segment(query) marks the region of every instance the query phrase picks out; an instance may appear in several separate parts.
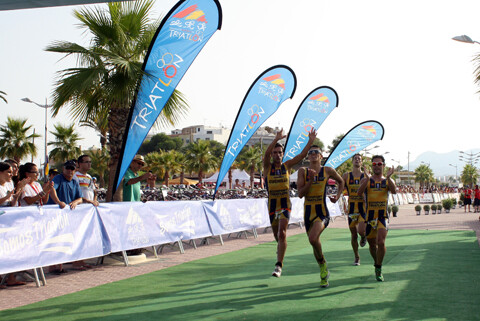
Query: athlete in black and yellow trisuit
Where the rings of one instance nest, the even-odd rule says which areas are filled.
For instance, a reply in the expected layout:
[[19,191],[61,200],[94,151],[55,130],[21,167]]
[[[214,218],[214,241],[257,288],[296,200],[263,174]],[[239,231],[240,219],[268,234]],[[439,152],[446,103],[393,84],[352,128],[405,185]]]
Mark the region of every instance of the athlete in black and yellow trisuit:
[[353,171],[346,173],[342,176],[345,183],[345,188],[348,194],[348,203],[347,207],[349,228],[351,233],[351,243],[355,258],[353,265],[360,265],[360,258],[358,250],[358,233],[361,237],[360,246],[364,247],[366,243],[365,230],[365,219],[366,221],[363,196],[356,195],[360,185],[361,179],[363,179],[364,175],[361,169],[362,163],[362,156],[359,154],[355,154],[352,158]]
[[283,155],[283,146],[277,142],[286,137],[283,133],[283,129],[276,133],[276,136],[265,152],[265,156],[263,160],[263,164],[265,179],[267,183],[268,196],[268,205],[269,215],[273,233],[277,244],[277,261],[272,276],[280,277],[282,272],[284,258],[287,245],[286,236],[286,232],[290,216],[291,208],[289,182],[289,171],[292,166],[296,164],[305,157],[316,136],[316,131],[313,129],[309,132],[308,141],[300,154],[282,163]]
[[300,168],[298,172],[298,191],[299,197],[305,197],[304,208],[304,221],[308,237],[314,253],[315,258],[320,268],[320,287],[329,287],[328,283],[329,273],[326,261],[323,254],[320,236],[324,229],[328,226],[330,217],[326,203],[326,186],[329,178],[333,178],[338,184],[338,188],[337,195],[329,196],[330,199],[334,204],[342,195],[344,187],[344,182],[340,175],[333,168],[321,166],[322,157],[320,148],[317,146],[312,146],[308,152],[308,159],[310,163],[308,168]]
[[372,157],[372,168],[373,174],[371,178],[365,170],[365,176],[362,180],[358,191],[358,195],[365,195],[366,205],[366,214],[367,218],[366,225],[366,234],[369,245],[370,253],[374,260],[375,272],[377,281],[385,281],[382,272],[382,264],[386,251],[385,242],[388,230],[387,219],[388,192],[396,194],[396,186],[391,177],[395,171],[393,167],[389,169],[386,178],[382,175],[385,167],[385,160],[383,156],[377,155]]

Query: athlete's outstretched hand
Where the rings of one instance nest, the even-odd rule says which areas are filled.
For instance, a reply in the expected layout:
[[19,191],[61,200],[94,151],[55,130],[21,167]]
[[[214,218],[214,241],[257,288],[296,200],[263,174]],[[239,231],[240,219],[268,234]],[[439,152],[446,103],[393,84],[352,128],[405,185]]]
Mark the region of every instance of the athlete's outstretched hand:
[[387,178],[389,178],[393,175],[395,170],[393,166],[389,168],[387,174]]
[[281,130],[276,133],[276,137],[275,138],[277,141],[282,139],[286,137],[287,136],[283,134],[283,127]]
[[312,127],[312,128],[309,133],[309,140],[312,141],[316,138],[317,134],[316,130],[314,130],[316,129]]

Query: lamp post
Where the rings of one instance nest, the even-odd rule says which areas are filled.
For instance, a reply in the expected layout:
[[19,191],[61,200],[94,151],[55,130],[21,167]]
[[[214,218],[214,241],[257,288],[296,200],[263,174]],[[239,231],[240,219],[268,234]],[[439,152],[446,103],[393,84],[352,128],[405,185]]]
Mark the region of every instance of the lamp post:
[[480,42],[472,40],[469,36],[465,35],[460,35],[462,36],[456,36],[451,39],[460,42],[473,44],[475,43],[480,44]]
[[367,149],[368,148],[363,149],[365,157],[367,154],[371,154],[371,155],[373,154],[369,152],[374,149],[381,147],[379,145],[375,145],[374,147]]
[[[47,100],[47,98],[45,98],[45,105],[42,105],[37,103],[33,101],[28,98],[22,98],[21,100],[25,102],[32,103],[39,107],[44,108],[45,112],[45,134],[44,141],[45,147],[44,145],[45,151],[45,158],[44,169],[46,169],[48,159],[47,144],[47,134],[48,130],[47,113],[48,108],[50,108],[54,105],[48,105]],[[46,175],[45,170],[44,171],[44,175]]]
[[449,166],[455,167],[456,171],[455,180],[458,186],[458,177],[457,172],[458,174],[457,169],[458,168],[457,164],[455,165],[449,164]]

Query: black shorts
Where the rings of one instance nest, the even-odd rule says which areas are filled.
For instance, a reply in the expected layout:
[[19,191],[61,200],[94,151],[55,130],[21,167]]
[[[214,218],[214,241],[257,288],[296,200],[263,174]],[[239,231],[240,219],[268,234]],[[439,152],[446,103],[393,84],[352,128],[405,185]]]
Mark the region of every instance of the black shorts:
[[480,206],[480,199],[476,198],[474,200],[474,206]]
[[472,203],[472,202],[471,198],[464,198],[464,205],[471,205]]

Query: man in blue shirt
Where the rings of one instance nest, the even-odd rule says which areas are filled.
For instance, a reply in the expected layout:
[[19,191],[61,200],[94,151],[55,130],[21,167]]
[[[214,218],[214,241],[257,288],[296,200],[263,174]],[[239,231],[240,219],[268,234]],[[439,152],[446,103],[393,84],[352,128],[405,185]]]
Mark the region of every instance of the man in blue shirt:
[[47,204],[57,204],[63,209],[68,204],[72,210],[75,209],[78,204],[82,203],[82,198],[83,196],[78,181],[73,179],[76,167],[75,161],[66,161],[63,167],[63,172],[53,178],[54,187],[51,191],[49,200]]

